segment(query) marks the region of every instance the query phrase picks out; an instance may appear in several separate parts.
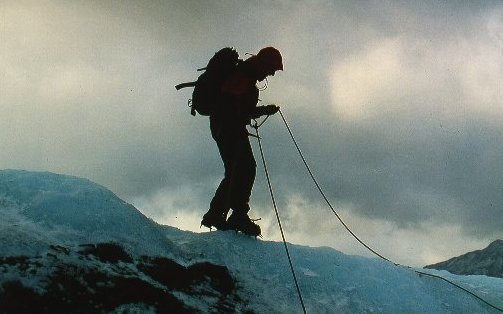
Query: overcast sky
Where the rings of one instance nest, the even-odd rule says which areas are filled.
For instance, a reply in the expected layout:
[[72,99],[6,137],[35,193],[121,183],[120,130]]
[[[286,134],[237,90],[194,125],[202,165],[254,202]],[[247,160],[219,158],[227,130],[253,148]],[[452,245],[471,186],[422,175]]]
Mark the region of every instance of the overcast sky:
[[[503,90],[503,4],[498,1],[409,1],[42,1],[0,1],[0,168],[49,171],[84,177],[106,186],[158,222],[198,232],[200,220],[224,171],[205,117],[192,117],[187,106],[190,90],[175,91],[174,84],[193,80],[215,51],[226,46],[235,47],[243,58],[265,46],[275,46],[283,53],[285,70],[269,80],[268,88],[260,94],[263,103],[280,105],[309,163],[330,200],[355,233],[375,249],[395,261],[416,266],[436,262],[482,247],[503,236]],[[263,143],[287,239],[295,243],[331,246],[346,253],[368,255],[340,226],[313,186],[278,115],[273,117],[261,128]],[[258,168],[250,216],[260,217],[265,241],[280,239],[257,149]]]

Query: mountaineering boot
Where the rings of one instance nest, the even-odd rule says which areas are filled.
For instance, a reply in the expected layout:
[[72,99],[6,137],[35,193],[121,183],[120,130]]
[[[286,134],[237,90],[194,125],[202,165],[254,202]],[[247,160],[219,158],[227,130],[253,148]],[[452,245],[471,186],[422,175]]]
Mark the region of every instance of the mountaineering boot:
[[203,220],[202,218],[201,224],[209,228],[214,227],[218,230],[229,230],[224,214],[218,213],[214,211],[209,210],[206,214],[203,215]]
[[246,213],[239,213],[233,212],[227,221],[227,225],[228,229],[232,230],[239,231],[247,235],[254,236],[256,237],[261,235],[261,231],[260,226],[254,223],[249,217]]

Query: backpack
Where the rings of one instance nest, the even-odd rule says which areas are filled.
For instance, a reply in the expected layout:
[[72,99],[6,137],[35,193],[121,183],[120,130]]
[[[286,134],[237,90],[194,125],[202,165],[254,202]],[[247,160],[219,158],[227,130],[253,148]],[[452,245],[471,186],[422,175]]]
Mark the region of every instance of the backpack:
[[197,113],[204,116],[210,116],[218,109],[217,107],[221,93],[221,87],[226,78],[235,70],[237,66],[242,60],[239,59],[239,55],[235,49],[227,47],[216,52],[214,56],[209,61],[205,68],[198,69],[198,71],[204,71],[195,82],[190,82],[179,84],[174,87],[178,90],[187,87],[194,87],[192,94],[192,98],[188,101],[191,108],[191,113],[194,117]]

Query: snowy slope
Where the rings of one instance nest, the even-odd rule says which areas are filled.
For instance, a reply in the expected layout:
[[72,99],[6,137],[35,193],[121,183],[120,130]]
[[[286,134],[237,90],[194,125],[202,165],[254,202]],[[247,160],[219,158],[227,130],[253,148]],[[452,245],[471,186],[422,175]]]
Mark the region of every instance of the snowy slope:
[[[318,248],[291,245],[289,246],[308,313],[489,313],[498,312],[484,306],[464,292],[437,279],[426,277],[419,277],[414,271],[375,259],[346,255],[331,248],[324,247]],[[199,234],[180,231],[174,228],[166,227],[166,235],[185,250],[199,254],[202,259],[227,266],[243,286],[243,292],[251,302],[250,306],[260,313],[302,313],[283,245],[277,242],[257,241],[230,231]],[[443,272],[442,275],[476,292],[493,303],[503,307],[503,280],[482,276],[457,276]],[[431,273],[439,274],[440,272],[427,270]]]
[[121,243],[129,249],[137,253],[160,254],[166,254],[173,251],[174,245],[155,229],[152,222],[132,206],[119,199],[110,191],[103,187],[84,179],[50,173],[41,173],[22,171],[6,170],[0,172],[0,204],[3,218],[0,224],[0,236],[8,245],[2,249],[2,255],[11,255],[17,253],[35,253],[45,250],[49,244],[84,243],[104,242],[113,240]]
[[[42,312],[82,309],[100,312],[165,312],[170,308],[182,313],[302,313],[282,243],[257,240],[231,232],[215,232],[193,233],[158,225],[144,216],[132,206],[119,199],[110,191],[85,179],[46,173],[7,170],[0,173],[0,313],[14,313],[20,307],[36,306]],[[419,276],[411,270],[378,260],[346,255],[331,248],[315,248],[290,245],[291,253],[308,313],[499,313],[456,288],[433,278]],[[503,307],[503,279],[480,276],[460,276],[428,270],[446,276],[499,306]]]
[[0,172],[0,293],[0,313],[101,313],[131,311],[138,313],[153,312],[199,313],[209,308],[216,309],[220,312],[236,312],[234,304],[239,303],[234,290],[234,283],[226,268],[208,263],[188,263],[183,254],[160,230],[159,226],[103,187],[83,179],[55,174],[8,170]]

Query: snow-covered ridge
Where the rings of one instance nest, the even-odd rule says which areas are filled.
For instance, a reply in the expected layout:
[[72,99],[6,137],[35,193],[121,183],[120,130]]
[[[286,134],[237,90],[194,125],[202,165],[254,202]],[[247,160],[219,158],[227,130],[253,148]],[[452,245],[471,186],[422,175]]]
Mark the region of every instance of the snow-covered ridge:
[[[109,190],[88,180],[70,176],[44,172],[33,172],[13,170],[0,171],[0,204],[3,218],[0,224],[0,236],[9,243],[14,244],[4,248],[0,254],[11,254],[19,251],[23,253],[30,251],[35,252],[46,249],[49,244],[58,244],[89,243],[115,241],[138,253],[153,254],[167,254],[174,249],[173,244],[168,240],[155,228],[156,224],[142,214],[131,205],[121,200]],[[24,236],[15,238],[19,233]]]
[[[72,300],[71,287],[77,283],[64,274],[69,270],[78,280],[79,290],[87,293],[85,297],[94,307],[106,312],[123,310],[161,312],[174,303],[186,312],[209,313],[302,313],[282,243],[257,240],[231,232],[191,233],[167,226],[159,226],[105,188],[84,179],[48,173],[6,170],[0,172],[0,307],[9,300],[9,306],[16,306],[15,299],[23,304],[30,300],[42,303],[62,297]],[[291,254],[308,313],[498,313],[462,291],[439,280],[418,276],[414,271],[379,260],[346,255],[331,248],[318,248],[290,245]],[[503,279],[480,276],[460,276],[428,270],[446,276],[499,306],[503,306]],[[135,295],[129,287],[135,287],[152,293]],[[90,304],[72,303],[73,309],[80,306],[89,310]],[[157,302],[154,294],[163,300],[170,299],[173,303]],[[113,295],[115,304],[110,302],[105,295]],[[121,304],[116,297],[122,295],[127,295]],[[12,298],[12,291],[18,291],[16,298]]]

